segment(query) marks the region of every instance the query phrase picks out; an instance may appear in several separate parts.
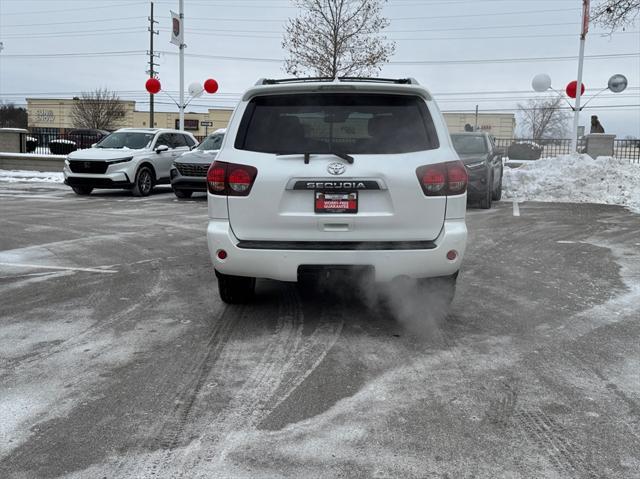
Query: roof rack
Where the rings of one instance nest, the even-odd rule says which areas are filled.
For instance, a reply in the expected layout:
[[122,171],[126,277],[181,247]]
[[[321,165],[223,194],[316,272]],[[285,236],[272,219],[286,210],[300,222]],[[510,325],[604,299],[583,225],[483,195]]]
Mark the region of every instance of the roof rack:
[[387,78],[365,77],[304,77],[302,78],[268,79],[262,78],[257,81],[255,85],[271,85],[287,83],[325,82],[352,82],[375,83],[415,84],[416,85],[419,83],[414,78],[394,79]]

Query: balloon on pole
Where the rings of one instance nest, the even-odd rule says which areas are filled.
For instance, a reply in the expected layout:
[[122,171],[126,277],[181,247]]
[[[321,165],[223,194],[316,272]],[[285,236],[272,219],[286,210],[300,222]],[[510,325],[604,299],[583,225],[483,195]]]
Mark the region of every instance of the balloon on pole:
[[189,85],[188,90],[189,94],[193,97],[198,97],[202,95],[204,91],[202,86],[201,86],[199,82],[194,82]]
[[543,92],[551,88],[552,80],[548,74],[538,74],[533,78],[532,82],[532,86],[535,92]]
[[620,93],[626,89],[628,85],[628,80],[624,75],[620,74],[616,74],[611,77],[608,82],[608,88],[611,92],[616,93]]
[[155,78],[150,78],[146,81],[145,86],[146,90],[151,94],[157,94],[161,89],[161,84],[159,80]]
[[[566,85],[566,94],[571,98],[576,98],[577,96],[577,86],[578,82],[577,81],[573,81]],[[585,91],[585,87],[584,83],[581,83],[581,96]]]
[[204,89],[207,93],[212,94],[216,93],[217,92],[219,87],[218,82],[214,79],[207,79],[204,83]]

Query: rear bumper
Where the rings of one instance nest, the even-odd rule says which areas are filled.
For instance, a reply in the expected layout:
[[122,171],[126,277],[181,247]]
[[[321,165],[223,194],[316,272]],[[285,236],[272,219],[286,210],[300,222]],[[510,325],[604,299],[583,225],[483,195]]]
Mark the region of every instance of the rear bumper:
[[[467,230],[464,220],[446,220],[439,237],[435,240],[415,245],[425,249],[407,249],[399,246],[408,243],[399,243],[397,249],[381,249],[379,243],[367,250],[367,243],[358,243],[358,248],[342,249],[318,249],[316,242],[313,249],[281,249],[247,248],[234,236],[227,219],[210,219],[207,231],[207,238],[210,256],[216,270],[224,274],[272,279],[284,281],[297,281],[299,266],[327,265],[372,266],[375,273],[375,280],[379,282],[390,281],[400,276],[419,278],[446,276],[455,274],[460,268],[466,246]],[[447,252],[453,249],[458,252],[458,257],[452,261],[446,258]],[[221,249],[227,251],[227,257],[223,260],[217,259],[216,252]],[[386,246],[392,248],[393,243]]]

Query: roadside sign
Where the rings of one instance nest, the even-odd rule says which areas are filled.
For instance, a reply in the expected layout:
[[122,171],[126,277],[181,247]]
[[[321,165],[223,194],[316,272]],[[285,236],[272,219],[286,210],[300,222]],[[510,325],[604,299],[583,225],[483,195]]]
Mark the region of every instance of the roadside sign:
[[202,126],[208,127],[213,126],[213,122],[211,121],[201,121],[200,124]]

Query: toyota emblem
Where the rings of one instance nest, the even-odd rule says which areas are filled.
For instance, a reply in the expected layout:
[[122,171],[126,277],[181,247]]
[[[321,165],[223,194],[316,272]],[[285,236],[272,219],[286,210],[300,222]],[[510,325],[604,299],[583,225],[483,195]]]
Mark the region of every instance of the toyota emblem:
[[335,175],[340,175],[344,173],[346,169],[344,164],[337,162],[333,162],[328,165],[327,169],[330,174]]

